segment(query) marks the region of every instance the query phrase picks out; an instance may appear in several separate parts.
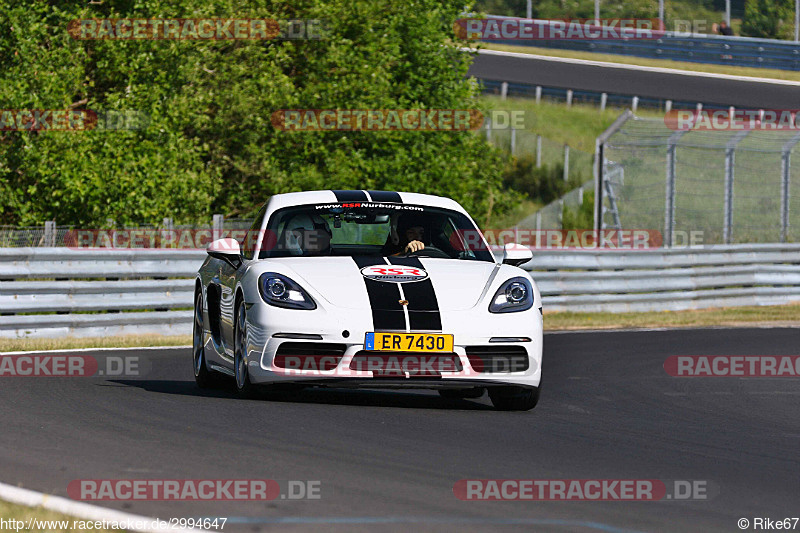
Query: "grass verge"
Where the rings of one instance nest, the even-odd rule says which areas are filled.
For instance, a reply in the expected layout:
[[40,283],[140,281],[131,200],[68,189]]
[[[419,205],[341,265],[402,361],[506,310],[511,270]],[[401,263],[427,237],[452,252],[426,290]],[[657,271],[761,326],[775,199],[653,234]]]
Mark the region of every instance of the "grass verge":
[[[7,520],[16,520],[26,523],[18,531],[52,532],[56,533],[67,532],[86,532],[88,528],[81,528],[81,522],[88,522],[88,521],[48,510],[41,507],[31,507],[0,501],[0,518],[6,521],[6,526],[10,525]],[[91,529],[95,532],[104,532],[109,530],[101,529]],[[28,530],[28,522],[31,518],[33,527]],[[15,531],[14,527],[5,527],[6,530]]]
[[800,303],[787,305],[722,308],[699,310],[628,313],[605,313],[545,312],[544,319],[545,331],[628,328],[673,327],[745,326],[773,325],[800,326]]
[[662,60],[612,54],[522,46],[482,43],[481,48],[504,51],[558,57],[599,61],[642,66],[692,71],[697,72],[764,78],[793,81],[800,81],[800,72],[761,68],[720,65],[669,60]]
[[184,345],[191,345],[191,336],[128,335],[126,336],[100,337],[72,338],[46,338],[26,339],[22,338],[10,339],[0,338],[0,352],[47,350],[58,350],[88,348],[127,347],[179,346]]

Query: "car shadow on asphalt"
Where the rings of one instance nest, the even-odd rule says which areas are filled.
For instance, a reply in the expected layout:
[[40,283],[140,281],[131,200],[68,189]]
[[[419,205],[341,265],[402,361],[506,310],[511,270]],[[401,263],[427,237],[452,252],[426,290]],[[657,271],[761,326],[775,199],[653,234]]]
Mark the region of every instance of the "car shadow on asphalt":
[[308,388],[298,391],[279,393],[261,393],[254,399],[239,398],[233,383],[209,389],[201,389],[192,381],[170,380],[109,380],[113,383],[138,388],[154,393],[235,400],[245,402],[256,402],[341,405],[450,410],[470,410],[474,411],[493,410],[486,395],[478,399],[451,399],[443,398],[431,390],[426,392],[362,389],[324,388]]

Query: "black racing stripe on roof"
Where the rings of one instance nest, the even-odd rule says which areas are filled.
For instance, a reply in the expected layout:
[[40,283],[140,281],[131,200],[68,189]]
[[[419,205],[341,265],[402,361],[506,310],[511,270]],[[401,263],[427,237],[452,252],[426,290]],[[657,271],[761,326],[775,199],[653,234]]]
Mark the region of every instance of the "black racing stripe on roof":
[[368,190],[369,195],[374,202],[397,203],[403,203],[399,193],[392,191],[378,191]]
[[335,195],[338,202],[368,201],[367,195],[361,190],[331,190]]
[[[400,291],[396,283],[386,283],[364,278],[373,319],[373,327],[375,331],[390,330],[406,331],[405,313],[400,303]],[[382,257],[376,257],[354,256],[353,258],[359,269],[369,266],[387,264]]]
[[[402,283],[403,293],[408,303],[410,330],[423,330],[442,331],[440,310],[432,282],[429,278],[422,281]],[[425,269],[418,257],[388,257],[389,263]]]

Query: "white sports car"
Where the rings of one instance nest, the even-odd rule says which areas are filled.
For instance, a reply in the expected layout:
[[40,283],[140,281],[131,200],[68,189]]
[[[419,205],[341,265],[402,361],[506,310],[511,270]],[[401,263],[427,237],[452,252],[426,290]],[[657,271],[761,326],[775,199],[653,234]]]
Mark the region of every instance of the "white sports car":
[[194,374],[199,387],[208,387],[224,375],[235,378],[237,390],[249,397],[257,387],[275,390],[306,387],[436,388],[444,398],[477,398],[487,390],[496,409],[531,410],[538,402],[542,359],[542,306],[540,293],[528,274],[517,266],[533,258],[529,248],[506,244],[499,264],[469,214],[452,199],[415,193],[328,190],[275,195],[261,209],[244,243],[224,238],[213,242],[196,279],[193,345]]

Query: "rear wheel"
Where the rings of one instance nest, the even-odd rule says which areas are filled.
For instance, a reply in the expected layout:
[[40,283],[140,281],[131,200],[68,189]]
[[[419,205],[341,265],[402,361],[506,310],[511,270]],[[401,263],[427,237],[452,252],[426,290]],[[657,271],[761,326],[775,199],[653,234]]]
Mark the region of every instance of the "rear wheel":
[[494,406],[497,410],[512,411],[526,411],[534,408],[538,402],[540,391],[540,387],[522,387],[508,386],[506,387],[495,387],[489,388],[489,396]]
[[198,291],[196,295],[195,301],[193,321],[193,364],[196,383],[200,388],[209,388],[219,384],[219,375],[208,369],[206,365],[204,350],[203,309],[202,291]]
[[250,382],[247,364],[246,350],[247,348],[246,310],[244,301],[242,300],[239,305],[236,315],[235,329],[234,356],[234,365],[237,390],[241,396],[251,398],[255,396],[257,391],[256,386]]

